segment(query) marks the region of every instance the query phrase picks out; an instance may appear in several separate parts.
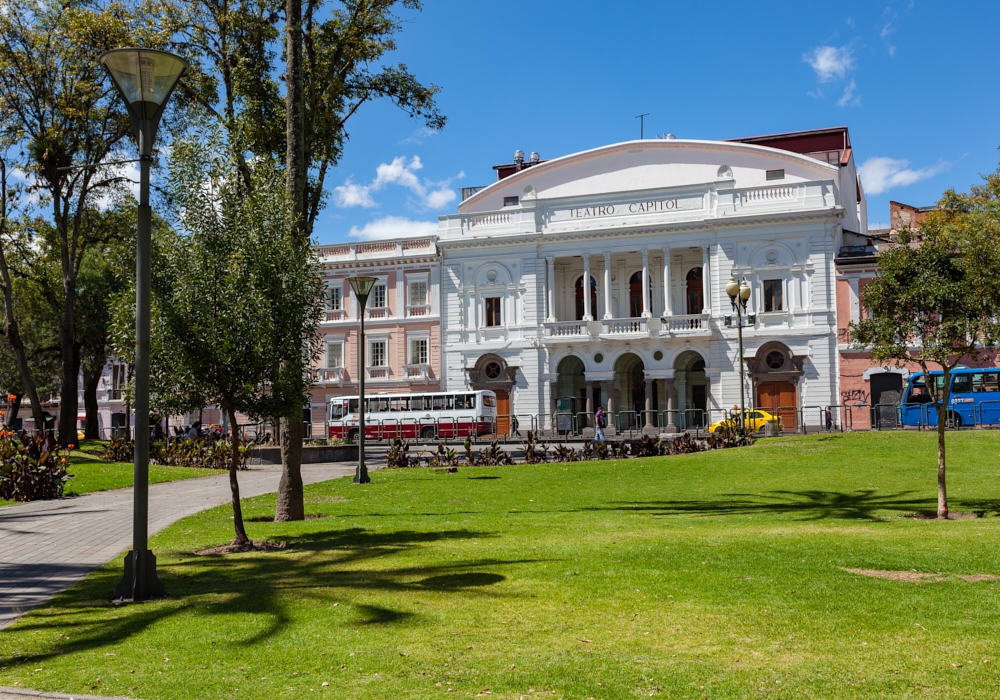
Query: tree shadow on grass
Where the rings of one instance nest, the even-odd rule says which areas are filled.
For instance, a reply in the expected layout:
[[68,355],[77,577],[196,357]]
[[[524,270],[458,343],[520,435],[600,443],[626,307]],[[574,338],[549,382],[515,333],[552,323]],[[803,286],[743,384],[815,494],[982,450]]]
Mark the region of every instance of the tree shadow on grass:
[[[360,604],[338,597],[339,593],[431,592],[438,595],[504,596],[489,589],[507,578],[494,569],[537,561],[530,559],[507,560],[486,558],[459,560],[443,564],[391,566],[393,557],[439,542],[488,538],[492,534],[462,529],[438,532],[395,531],[388,532],[354,529],[275,537],[288,544],[288,549],[223,556],[198,556],[186,553],[162,554],[158,571],[170,596],[164,601],[132,606],[115,612],[107,599],[121,574],[117,565],[103,569],[58,597],[51,612],[44,607],[14,627],[15,632],[45,631],[58,637],[43,650],[0,659],[0,665],[36,664],[57,655],[98,649],[142,633],[150,627],[182,614],[221,617],[219,625],[231,625],[225,616],[240,615],[248,622],[234,625],[225,634],[236,647],[261,643],[292,622],[284,600],[311,600],[323,610],[334,601],[342,601],[358,609],[357,625],[406,624],[418,620],[418,614],[365,602]],[[66,615],[67,610],[87,616]]]
[[916,496],[914,491],[903,491],[887,494],[878,494],[874,489],[860,489],[853,492],[810,490],[797,491],[779,490],[756,494],[723,494],[714,499],[635,502],[618,502],[589,510],[611,510],[643,512],[659,516],[671,516],[766,515],[791,515],[803,520],[841,519],[879,521],[885,520],[885,513],[934,513],[936,506],[936,499]]

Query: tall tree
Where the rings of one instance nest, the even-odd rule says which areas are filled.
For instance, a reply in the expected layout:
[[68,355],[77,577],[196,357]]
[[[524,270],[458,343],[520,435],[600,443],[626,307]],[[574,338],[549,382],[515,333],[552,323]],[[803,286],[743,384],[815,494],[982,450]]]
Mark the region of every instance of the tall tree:
[[[273,160],[260,158],[249,162],[250,189],[239,175],[243,162],[216,137],[207,141],[184,140],[175,144],[171,158],[170,195],[177,217],[178,235],[158,236],[153,285],[155,347],[170,348],[170,352],[153,354],[151,387],[159,403],[190,408],[215,403],[227,414],[231,428],[232,450],[230,472],[236,544],[249,544],[241,514],[237,472],[239,448],[238,412],[254,418],[284,413],[301,403],[300,382],[306,362],[303,347],[313,351],[318,341],[316,333],[322,309],[322,284],[312,249],[287,232],[287,201],[282,173]],[[126,336],[131,314],[126,303],[115,323],[118,337]]]
[[[996,244],[1000,230],[1000,170],[966,195],[948,191],[939,203],[939,208],[921,226],[919,240],[910,230],[902,231],[898,242],[879,255],[879,273],[865,288],[862,299],[867,315],[850,327],[854,345],[869,350],[875,361],[917,362],[924,373],[937,415],[937,464],[938,518],[949,517],[946,480],[946,439],[951,373],[958,364],[994,351],[1000,334],[1000,248]],[[943,383],[932,380],[929,373],[935,366],[943,371]]]
[[[61,354],[61,405],[58,438],[64,443],[75,442],[78,404],[77,379],[79,369],[76,324],[77,280],[84,257],[92,243],[88,219],[95,207],[95,200],[125,185],[125,179],[115,170],[94,166],[120,158],[130,158],[132,150],[128,142],[132,131],[125,109],[95,57],[108,49],[137,44],[153,47],[164,46],[170,32],[157,27],[160,13],[152,3],[137,11],[135,7],[110,0],[106,3],[75,0],[24,0],[4,3],[0,12],[0,108],[12,116],[5,129],[28,156],[28,168],[41,208],[48,207],[60,266],[61,306],[58,310]],[[71,166],[89,166],[67,170]]]

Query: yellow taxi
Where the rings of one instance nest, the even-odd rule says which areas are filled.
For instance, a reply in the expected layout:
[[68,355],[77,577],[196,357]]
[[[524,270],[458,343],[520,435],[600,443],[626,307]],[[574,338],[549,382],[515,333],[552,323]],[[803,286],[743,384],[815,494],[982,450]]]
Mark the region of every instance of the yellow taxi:
[[[771,420],[778,420],[780,425],[780,417],[760,409],[745,411],[745,422],[748,428],[753,432],[758,432],[763,433],[767,422]],[[722,426],[727,426],[738,425],[739,421],[739,411],[732,414],[729,418],[715,422],[709,425],[708,432],[712,433]]]

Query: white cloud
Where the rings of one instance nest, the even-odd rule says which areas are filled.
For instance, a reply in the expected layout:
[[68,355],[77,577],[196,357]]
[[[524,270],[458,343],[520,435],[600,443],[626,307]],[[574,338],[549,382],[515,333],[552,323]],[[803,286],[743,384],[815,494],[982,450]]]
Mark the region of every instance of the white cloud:
[[835,79],[843,79],[849,70],[854,68],[853,52],[849,46],[839,47],[827,46],[816,47],[812,52],[803,55],[803,60],[813,68],[822,83]]
[[441,209],[447,206],[457,198],[456,192],[449,187],[452,181],[464,177],[464,172],[459,173],[456,177],[437,182],[421,179],[417,173],[424,167],[418,155],[414,155],[408,162],[405,156],[396,157],[389,163],[381,163],[376,169],[376,176],[367,186],[353,182],[350,178],[342,185],[334,188],[334,201],[337,206],[343,208],[358,206],[373,207],[378,205],[370,194],[381,190],[390,185],[399,185],[411,191],[418,199],[420,209]]
[[429,138],[438,134],[439,132],[426,126],[420,128],[415,131],[408,137],[399,141],[398,145],[416,144],[420,145]]
[[916,169],[909,168],[909,161],[904,159],[896,159],[885,157],[870,157],[857,169],[866,194],[877,195],[896,187],[908,186],[922,180],[927,179],[948,168],[950,163],[942,163],[928,168]]
[[856,106],[860,104],[861,99],[859,95],[857,96],[854,94],[856,89],[856,81],[852,78],[846,87],[842,97],[838,100],[837,105],[841,107],[848,106]]
[[362,240],[392,239],[407,237],[420,237],[434,235],[438,232],[438,222],[412,220],[405,217],[395,216],[387,216],[369,222],[362,227],[352,226],[349,232],[349,237]]
[[336,206],[343,208],[357,206],[368,208],[376,206],[376,202],[371,197],[369,187],[355,183],[349,178],[344,185],[338,186],[334,188],[334,199]]

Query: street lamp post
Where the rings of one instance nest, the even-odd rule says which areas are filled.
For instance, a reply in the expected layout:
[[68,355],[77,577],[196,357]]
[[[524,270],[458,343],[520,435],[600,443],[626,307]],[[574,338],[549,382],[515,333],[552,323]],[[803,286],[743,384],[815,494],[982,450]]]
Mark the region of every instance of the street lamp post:
[[362,276],[347,278],[358,302],[358,311],[360,324],[358,354],[359,392],[359,460],[353,483],[358,484],[370,483],[370,479],[365,463],[365,359],[364,314],[367,300],[378,278]]
[[165,596],[164,588],[156,573],[156,558],[147,548],[148,532],[149,396],[149,377],[151,257],[151,210],[149,202],[150,166],[157,128],[165,106],[177,82],[189,69],[188,63],[179,57],[160,51],[137,48],[124,48],[105,52],[98,60],[108,73],[126,105],[139,148],[140,176],[136,256],[136,335],[134,376],[136,427],[134,442],[134,496],[133,549],[126,557],[124,576],[116,588],[116,596],[124,600],[141,601]]
[[731,301],[732,308],[736,313],[736,320],[738,339],[739,374],[740,386],[740,424],[741,432],[745,432],[745,396],[743,342],[742,331],[742,319],[746,311],[748,301],[751,295],[751,290],[745,278],[739,284],[732,275],[726,286],[726,292]]

